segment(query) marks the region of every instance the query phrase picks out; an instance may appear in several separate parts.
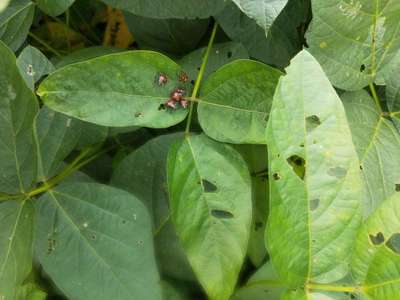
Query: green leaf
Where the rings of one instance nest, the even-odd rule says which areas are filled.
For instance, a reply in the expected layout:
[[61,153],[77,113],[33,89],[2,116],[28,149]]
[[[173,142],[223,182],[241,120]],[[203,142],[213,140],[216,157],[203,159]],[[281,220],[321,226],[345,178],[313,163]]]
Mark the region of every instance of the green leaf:
[[[174,110],[160,109],[160,105],[167,101],[171,93],[179,86],[186,87],[187,85],[180,84],[179,79],[181,68],[171,60],[159,53],[148,51],[130,51],[121,53],[106,55],[86,61],[65,66],[53,73],[39,86],[38,93],[46,105],[55,110],[88,122],[106,126],[122,127],[127,126],[144,126],[154,128],[160,128],[169,127],[182,121],[187,116],[187,110],[182,108]],[[166,74],[168,81],[165,85],[159,85],[157,80],[160,73]],[[187,94],[190,89],[186,88]]]
[[161,294],[157,269],[153,253],[153,243],[151,229],[151,221],[146,209],[136,197],[124,191],[95,183],[72,183],[61,185],[53,190],[50,190],[39,199],[36,207],[38,216],[35,247],[38,258],[44,270],[69,299],[149,299],[154,300],[161,299]]
[[366,299],[382,300],[391,299],[397,299],[399,295],[398,291],[400,287],[400,256],[399,239],[400,235],[399,231],[400,225],[400,194],[398,193],[385,200],[382,204],[367,220],[360,231],[354,245],[354,250],[352,262],[352,275],[356,283],[360,286],[361,296]]
[[197,47],[200,41],[208,29],[209,21],[208,19],[195,20],[181,19],[160,19],[148,18],[128,13],[124,14],[127,25],[130,31],[141,48],[146,47],[156,50],[174,54],[181,55],[193,50]]
[[76,0],[38,0],[37,3],[40,9],[48,15],[53,16],[57,16],[65,12],[75,1]]
[[36,178],[36,146],[34,145],[33,122],[38,109],[37,101],[33,93],[25,84],[16,65],[16,59],[13,53],[0,41],[0,82],[0,116],[1,120],[0,133],[0,168],[1,172],[0,181],[0,191],[7,193],[16,193],[25,191],[30,188]]
[[312,0],[313,18],[307,37],[307,42],[310,48],[310,52],[317,58],[333,85],[339,88],[347,90],[358,90],[375,81],[377,76],[382,76],[381,72],[390,64],[400,47],[400,41],[397,37],[400,19],[400,7],[398,1],[374,1],[366,0],[348,1],[326,0]]
[[34,12],[34,5],[32,1],[26,0],[12,0],[10,4],[5,10],[1,12],[0,17],[0,39],[14,51],[18,50],[27,37],[29,30],[33,20]]
[[342,99],[345,106],[348,120],[352,133],[352,137],[356,147],[361,166],[364,184],[364,215],[368,215],[372,212],[386,199],[396,193],[397,184],[400,184],[400,162],[398,158],[400,157],[400,137],[398,132],[390,120],[382,116],[372,98],[365,90],[355,92],[348,92],[342,95]]
[[265,130],[275,88],[282,73],[277,70],[259,62],[247,60],[238,60],[222,67],[208,78],[203,85],[198,107],[198,116],[200,124],[207,135],[218,141],[241,144],[247,143],[256,144],[265,144]]
[[1,228],[0,235],[0,299],[16,299],[18,291],[18,286],[21,285],[30,272],[32,267],[33,212],[33,208],[31,204],[28,200],[11,200],[0,204],[0,224]]
[[112,185],[124,189],[137,196],[145,204],[152,215],[155,230],[157,234],[155,238],[156,250],[162,271],[170,276],[180,279],[189,280],[194,277],[174,228],[169,220],[170,214],[168,204],[168,193],[166,175],[166,166],[168,151],[171,145],[182,138],[184,134],[178,133],[160,136],[151,140],[133,152],[123,159],[113,173],[111,181]]
[[275,20],[284,8],[288,1],[289,0],[231,0],[249,17],[255,20],[260,27],[267,33]]
[[101,0],[105,3],[113,7],[127,11],[137,15],[151,18],[166,19],[188,19],[207,18],[221,10],[222,10],[225,4],[225,0],[204,0],[200,1],[196,0]]
[[39,286],[33,283],[27,283],[20,287],[17,299],[22,300],[46,300],[47,298],[47,293],[42,290]]
[[203,135],[187,137],[172,147],[168,156],[168,183],[172,218],[190,263],[199,281],[204,288],[211,300],[227,300],[233,292],[243,260],[246,254],[250,231],[252,210],[251,205],[251,183],[246,165],[240,155],[229,146],[212,141]]
[[292,60],[290,67],[286,69],[287,75],[281,78],[275,94],[267,131],[270,187],[270,211],[266,233],[266,241],[273,264],[281,278],[291,287],[298,288],[307,282],[326,283],[336,281],[344,277],[348,271],[348,265],[353,242],[361,220],[361,183],[358,157],[352,142],[352,138],[342,103],[316,60],[307,51],[303,51]]
[[44,54],[37,49],[31,46],[26,46],[18,57],[17,61],[17,65],[19,69],[20,73],[28,87],[33,91],[35,83],[39,81],[43,76],[48,74],[54,71],[55,69],[51,62],[47,58]]
[[[247,51],[241,44],[232,42],[228,42],[224,43],[214,44],[211,49],[204,75],[203,76],[203,81],[212,73],[224,65],[235,60],[240,59],[245,59],[249,58]],[[182,67],[188,75],[190,79],[195,79],[199,71],[206,48],[200,48],[188,54],[179,60],[177,61]]]

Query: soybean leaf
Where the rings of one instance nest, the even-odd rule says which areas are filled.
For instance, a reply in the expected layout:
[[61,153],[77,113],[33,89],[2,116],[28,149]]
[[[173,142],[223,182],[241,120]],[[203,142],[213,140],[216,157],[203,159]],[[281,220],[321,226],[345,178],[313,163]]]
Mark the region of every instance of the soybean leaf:
[[46,300],[47,298],[47,293],[44,291],[37,285],[33,283],[27,283],[20,287],[18,293],[17,299],[20,300]]
[[195,20],[181,19],[160,19],[148,18],[128,13],[125,13],[124,16],[129,29],[135,38],[135,41],[142,47],[148,47],[152,49],[169,53],[180,55],[184,54],[195,49],[204,35],[208,28],[209,23],[208,19]]
[[168,193],[166,175],[166,164],[168,151],[171,145],[183,137],[180,133],[174,134],[164,135],[151,140],[129,155],[121,161],[113,173],[111,184],[119,188],[124,189],[137,196],[143,201],[152,214],[154,227],[157,234],[155,239],[157,255],[163,272],[173,277],[186,280],[193,279],[193,275],[173,226],[169,220],[170,214],[168,206]]
[[35,247],[38,258],[44,270],[67,297],[73,299],[161,299],[161,294],[157,269],[153,254],[153,244],[151,230],[151,220],[144,205],[135,197],[127,192],[114,188],[94,183],[67,183],[45,193],[37,202],[37,212],[38,216]]
[[75,1],[76,0],[38,0],[37,3],[40,9],[47,14],[51,16],[57,16],[65,12]]
[[0,299],[16,299],[19,287],[31,271],[32,265],[33,213],[33,208],[31,204],[28,200],[13,200],[0,203],[0,222],[1,226],[0,237]]
[[[129,51],[125,52],[107,55],[66,66],[58,70],[45,79],[39,87],[38,92],[45,104],[55,110],[88,122],[106,126],[122,127],[127,126],[143,126],[155,128],[162,128],[171,126],[180,122],[187,116],[187,109],[179,108],[175,110],[161,109],[161,105],[166,102],[170,95],[178,86],[185,88],[185,84],[179,82],[179,75],[182,70],[176,63],[159,53],[148,51]],[[167,76],[168,82],[160,85],[157,77],[161,74]]]
[[366,298],[376,300],[397,299],[400,286],[400,260],[399,235],[400,221],[399,217],[400,213],[400,194],[396,193],[384,201],[381,205],[367,220],[360,231],[354,245],[354,250],[351,268],[352,268],[352,275],[359,288],[362,299]]
[[0,2],[0,12],[1,12],[6,9],[9,4],[10,0],[3,0],[1,1]]
[[284,8],[288,1],[289,0],[231,0],[249,17],[255,20],[260,27],[267,33],[275,20]]
[[[207,67],[203,76],[203,81],[212,73],[224,65],[232,61],[239,59],[244,59],[249,58],[247,51],[241,44],[232,42],[213,44],[207,63]],[[178,62],[182,67],[188,75],[190,79],[194,80],[198,74],[201,64],[206,48],[200,48],[188,54],[179,60]]]
[[361,183],[358,158],[352,140],[344,109],[340,100],[318,63],[305,49],[293,59],[290,66],[286,69],[287,75],[281,78],[276,91],[267,130],[270,188],[270,211],[266,233],[266,241],[273,264],[280,277],[291,287],[299,287],[310,281],[318,283],[334,282],[347,275],[351,249],[361,220]]
[[400,136],[392,122],[381,114],[373,99],[365,90],[355,92],[348,92],[342,95],[342,99],[346,108],[346,112],[353,138],[360,161],[360,166],[364,183],[364,215],[368,215],[372,212],[386,199],[396,193],[396,188],[400,181],[400,162],[398,158],[400,154]]
[[227,145],[221,144],[211,140],[204,135],[186,137],[171,148],[168,157],[167,169],[171,211],[173,221],[190,263],[199,281],[212,300],[227,300],[232,294],[246,253],[250,232],[252,210],[251,205],[251,184],[246,164],[238,153]]
[[400,110],[400,78],[399,74],[400,62],[400,51],[388,66],[384,74],[385,78],[386,88],[386,100],[389,111],[396,114],[396,118],[399,114]]
[[26,46],[18,57],[17,61],[17,65],[19,69],[20,73],[28,87],[33,91],[35,83],[39,81],[43,76],[48,74],[54,71],[55,69],[51,62],[47,58],[44,54],[37,49],[31,46]]
[[313,18],[307,37],[307,41],[311,52],[318,60],[334,86],[347,90],[357,90],[375,81],[377,76],[382,78],[385,67],[390,65],[400,47],[400,41],[397,37],[400,19],[400,7],[398,1],[374,1],[366,0],[348,1],[326,0],[312,0]]
[[200,124],[207,135],[218,141],[241,144],[245,143],[258,144],[265,144],[265,130],[275,88],[279,78],[282,73],[277,70],[259,62],[247,60],[239,60],[224,66],[210,76],[204,83],[198,106],[198,116]]
[[173,18],[178,19],[200,19],[208,18],[222,9],[225,4],[225,0],[204,0],[200,1],[196,0],[101,0],[105,3],[113,7],[119,8],[121,9],[137,15],[152,18],[165,19],[169,19]]
[[0,39],[14,51],[18,50],[27,37],[29,30],[33,20],[34,12],[34,5],[32,1],[26,0],[13,0],[5,10],[0,13]]
[[1,120],[0,133],[0,168],[1,172],[0,181],[0,192],[13,193],[22,192],[30,188],[36,178],[36,148],[34,145],[34,139],[33,122],[38,109],[36,99],[33,93],[25,84],[16,65],[16,59],[14,55],[6,45],[0,41],[0,82],[0,116]]

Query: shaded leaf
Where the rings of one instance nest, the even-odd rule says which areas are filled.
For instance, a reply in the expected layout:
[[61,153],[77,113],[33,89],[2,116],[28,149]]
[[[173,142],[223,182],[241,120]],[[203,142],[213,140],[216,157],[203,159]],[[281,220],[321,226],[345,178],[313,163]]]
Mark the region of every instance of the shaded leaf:
[[0,39],[14,51],[18,50],[27,37],[29,30],[33,20],[34,12],[34,5],[32,1],[26,0],[13,0],[5,10],[1,12],[0,17]]
[[[281,78],[276,91],[267,130],[270,188],[270,211],[266,234],[266,241],[273,264],[281,278],[291,287],[301,287],[306,282],[326,283],[339,280],[347,274],[353,240],[357,232],[361,219],[361,181],[359,171],[359,163],[342,103],[317,62],[308,52],[303,51],[293,59],[291,65],[286,69],[288,75]],[[287,160],[295,155],[303,158],[305,163],[305,175],[302,179]],[[321,124],[309,132],[306,128],[306,118],[314,115],[318,116]],[[317,199],[319,205],[311,208],[311,202]]]
[[33,212],[32,204],[27,200],[11,200],[0,204],[0,222],[1,226],[0,237],[0,298],[7,300],[8,299],[17,299],[18,288],[23,282],[30,272],[32,267]]
[[37,3],[40,9],[47,14],[51,16],[57,16],[65,12],[75,1],[76,0],[37,0]]
[[61,185],[43,195],[37,203],[38,218],[35,249],[39,260],[44,270],[68,298],[75,299],[161,299],[161,294],[157,269],[153,254],[153,244],[151,230],[151,220],[145,208],[136,197],[124,191],[95,183],[72,183]]
[[200,124],[207,135],[219,141],[242,144],[244,143],[261,144],[265,144],[265,130],[275,88],[279,78],[283,74],[279,71],[261,63],[248,60],[238,60],[222,67],[208,78],[203,85],[198,107],[198,116]]
[[17,61],[17,65],[19,69],[20,73],[28,87],[33,91],[35,83],[39,81],[43,76],[48,74],[54,71],[55,69],[51,62],[47,58],[44,54],[37,49],[31,46],[26,46],[18,57]]
[[[251,184],[246,165],[238,153],[228,146],[211,140],[203,135],[188,137],[174,145],[171,149],[168,156],[168,182],[172,219],[190,263],[199,281],[212,300],[227,300],[233,292],[246,252],[250,233],[251,217]],[[207,192],[201,180],[206,180],[216,185],[217,191]],[[212,214],[212,210],[224,211],[231,214],[232,218],[220,218]]]
[[[185,118],[187,113],[186,109],[180,108],[176,110],[160,109],[160,105],[166,102],[172,92],[180,85],[179,81],[180,67],[168,58],[158,53],[149,51],[129,51],[125,52],[107,55],[71,65],[66,66],[53,73],[39,86],[38,93],[46,105],[55,110],[88,122],[106,126],[122,127],[127,126],[143,126],[155,128],[169,127],[180,122]],[[157,78],[161,73],[166,75],[169,81],[165,84],[159,86]]]
[[376,1],[364,0],[348,1],[326,0],[312,0],[313,18],[307,37],[307,42],[310,47],[310,51],[320,63],[334,86],[347,90],[358,90],[375,81],[377,76],[382,77],[381,73],[391,62],[400,48],[400,41],[398,37],[398,25],[400,21],[400,7],[397,1]]
[[0,192],[13,193],[22,192],[31,187],[36,177],[36,147],[34,144],[33,122],[38,109],[37,101],[33,93],[25,84],[16,65],[16,59],[13,53],[1,42],[0,43],[0,83],[0,116],[1,120],[0,133],[0,168],[1,172],[0,179]]

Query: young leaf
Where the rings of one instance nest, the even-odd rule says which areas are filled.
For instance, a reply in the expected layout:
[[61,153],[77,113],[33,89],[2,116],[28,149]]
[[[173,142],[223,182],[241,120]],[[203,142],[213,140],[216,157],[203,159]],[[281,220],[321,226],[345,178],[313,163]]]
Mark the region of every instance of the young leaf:
[[0,204],[0,224],[1,228],[0,235],[0,299],[16,299],[18,291],[18,286],[20,286],[31,271],[32,265],[33,213],[33,209],[31,203],[27,200],[11,200]]
[[248,60],[239,60],[224,66],[210,76],[204,83],[198,106],[198,116],[200,124],[206,134],[218,141],[241,144],[265,144],[265,130],[275,88],[282,73],[277,70],[259,62]]
[[[174,125],[182,121],[187,116],[187,109],[177,108],[176,110],[162,109],[161,105],[167,101],[173,91],[178,87],[183,87],[189,94],[189,89],[186,84],[182,84],[179,80],[179,75],[182,71],[178,65],[168,58],[159,53],[148,51],[128,51],[130,52],[117,53],[103,56],[64,67],[51,74],[39,87],[38,92],[45,104],[55,110],[80,119],[100,125],[120,127],[129,126],[143,126],[155,128],[162,128]],[[168,81],[164,83],[158,83],[160,74],[165,75]]]
[[13,0],[5,10],[0,13],[0,39],[14,51],[18,50],[27,37],[29,30],[33,20],[34,12],[34,3],[28,0]]
[[390,120],[382,116],[373,99],[366,91],[362,90],[357,92],[350,92],[344,93],[341,97],[345,106],[348,120],[360,162],[360,166],[364,183],[364,215],[368,215],[372,212],[386,199],[396,193],[397,187],[400,182],[400,143],[400,135]]
[[292,287],[299,287],[310,281],[320,283],[332,282],[343,278],[348,271],[351,248],[361,220],[361,183],[359,171],[359,163],[342,103],[317,62],[307,51],[303,51],[292,60],[290,67],[286,69],[287,75],[280,80],[275,95],[267,130],[270,188],[270,211],[266,233],[266,241],[272,261],[281,278]]
[[273,23],[280,13],[284,8],[288,1],[289,0],[233,0],[234,3],[250,18],[255,20],[260,27],[264,29],[265,33],[267,34],[269,30]]
[[207,18],[221,10],[225,4],[225,0],[204,0],[200,1],[196,0],[101,0],[105,3],[113,7],[122,9],[137,15],[151,18],[166,19],[201,19]]
[[310,47],[310,51],[318,60],[334,86],[347,90],[358,90],[375,81],[376,77],[382,76],[381,71],[391,63],[400,47],[400,41],[397,37],[398,33],[398,25],[400,21],[400,8],[397,1],[376,1],[366,0],[348,1],[326,0],[312,0],[313,18],[307,37],[307,42]]
[[57,16],[65,12],[75,1],[76,0],[38,0],[37,3],[40,9],[47,14],[51,16]]
[[31,46],[26,46],[18,57],[17,61],[17,65],[19,69],[20,73],[28,87],[33,91],[34,89],[34,84],[40,80],[42,76],[46,75],[54,71],[55,69],[51,62],[47,58],[44,54],[37,49]]
[[400,287],[400,249],[399,245],[400,211],[400,193],[397,193],[384,201],[380,207],[369,217],[361,229],[355,242],[351,268],[353,277],[359,288],[362,297],[377,300],[398,299],[398,291]]
[[215,142],[203,135],[187,137],[172,147],[168,156],[168,183],[172,218],[190,263],[195,273],[211,300],[227,300],[233,292],[246,252],[249,238],[252,212],[251,203],[251,183],[246,165],[240,155],[229,146]]
[[67,297],[73,299],[152,299],[156,300],[161,299],[161,294],[157,269],[153,253],[153,243],[151,229],[151,220],[144,205],[134,196],[124,191],[95,183],[69,183],[50,190],[39,199],[36,207],[38,216],[35,247],[38,258],[44,270]]
[[16,65],[16,59],[14,55],[6,45],[0,41],[0,115],[1,119],[0,134],[0,168],[1,172],[0,181],[0,191],[7,193],[14,193],[26,191],[26,189],[30,188],[36,178],[36,147],[34,144],[34,139],[33,122],[38,109],[37,101],[33,93],[25,84]]

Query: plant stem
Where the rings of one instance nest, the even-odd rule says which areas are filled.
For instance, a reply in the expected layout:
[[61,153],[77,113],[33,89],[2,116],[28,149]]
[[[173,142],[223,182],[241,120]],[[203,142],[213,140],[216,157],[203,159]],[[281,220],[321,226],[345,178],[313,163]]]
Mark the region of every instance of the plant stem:
[[62,55],[56,50],[43,40],[31,32],[29,32],[29,36],[33,38],[36,41],[42,45],[51,52],[58,57],[62,57]]
[[371,82],[370,81],[369,86],[370,89],[375,102],[380,112],[382,112],[382,109],[379,98],[376,91],[374,84]]
[[[193,91],[191,97],[191,99],[195,99],[197,96],[199,90],[200,84],[204,75],[205,70],[211,50],[215,37],[218,26],[218,22],[215,22],[205,54],[203,58],[202,64],[200,70],[196,79]],[[190,131],[190,127],[193,113],[194,105],[194,101],[190,101],[189,112],[186,125],[185,134],[186,135],[188,135]]]

